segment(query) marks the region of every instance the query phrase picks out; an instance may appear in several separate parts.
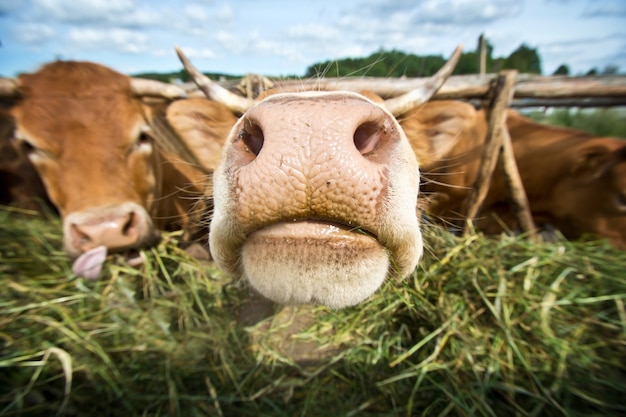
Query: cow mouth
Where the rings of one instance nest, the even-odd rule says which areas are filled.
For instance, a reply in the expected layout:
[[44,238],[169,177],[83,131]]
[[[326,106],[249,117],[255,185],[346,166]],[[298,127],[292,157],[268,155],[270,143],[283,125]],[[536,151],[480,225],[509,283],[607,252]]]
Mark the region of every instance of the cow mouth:
[[336,221],[309,219],[302,220],[296,220],[289,222],[276,223],[258,229],[248,234],[248,238],[252,237],[258,233],[263,234],[268,233],[269,235],[284,234],[285,237],[294,239],[310,237],[309,238],[315,237],[319,239],[327,238],[333,236],[341,236],[355,234],[365,235],[377,241],[379,240],[376,234],[363,228]]
[[[84,277],[89,280],[96,280],[100,278],[103,266],[109,253],[106,247],[103,245],[84,252],[75,259],[72,264],[72,272],[78,276]],[[137,267],[144,263],[145,259],[139,249],[129,249],[118,253],[123,257],[124,262],[130,266]]]
[[388,251],[378,240],[374,233],[340,223],[310,220],[302,220],[293,222],[277,223],[257,230],[249,234],[241,250],[241,263],[243,274],[254,288],[267,298],[283,304],[321,303],[332,308],[339,308],[356,304],[374,292],[381,284],[387,274],[390,259]]

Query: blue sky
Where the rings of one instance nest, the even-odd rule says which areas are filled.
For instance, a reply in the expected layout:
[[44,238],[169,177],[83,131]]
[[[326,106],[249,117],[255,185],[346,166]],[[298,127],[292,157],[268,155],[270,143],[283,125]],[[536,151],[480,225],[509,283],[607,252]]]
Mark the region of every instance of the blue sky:
[[507,56],[524,42],[540,52],[543,74],[549,75],[562,63],[568,64],[573,74],[583,73],[594,67],[602,70],[608,65],[617,65],[622,73],[626,73],[626,0],[312,0],[304,2],[275,0],[257,1],[188,0],[0,0],[0,76],[14,76],[23,71],[34,71],[43,64],[58,58],[95,61],[125,73],[178,71],[181,67],[174,51],[174,45],[180,46],[202,71],[238,74],[252,72],[270,75],[303,75],[309,65],[329,59],[366,56],[380,49],[395,49],[410,53],[449,55],[457,44],[463,43],[466,50],[475,50],[479,34],[483,33],[495,47],[493,56]]

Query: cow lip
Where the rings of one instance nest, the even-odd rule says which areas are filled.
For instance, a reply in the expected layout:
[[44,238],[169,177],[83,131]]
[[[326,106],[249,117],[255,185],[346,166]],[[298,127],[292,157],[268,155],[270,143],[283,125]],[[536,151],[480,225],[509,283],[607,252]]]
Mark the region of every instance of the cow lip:
[[319,235],[330,235],[334,233],[339,233],[362,234],[378,241],[378,236],[374,233],[361,227],[356,226],[333,220],[311,219],[298,219],[291,221],[286,221],[269,224],[254,230],[248,234],[248,236],[260,232],[283,227],[289,229],[296,225],[302,225],[311,230],[317,231]]

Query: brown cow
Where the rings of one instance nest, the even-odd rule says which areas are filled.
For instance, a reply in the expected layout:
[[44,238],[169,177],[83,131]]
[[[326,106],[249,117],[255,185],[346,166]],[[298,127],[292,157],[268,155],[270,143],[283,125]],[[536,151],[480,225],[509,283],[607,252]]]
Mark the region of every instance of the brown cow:
[[[612,138],[598,137],[576,130],[539,124],[511,109],[507,117],[507,124],[518,166],[535,222],[550,225],[561,231],[566,238],[575,239],[585,236],[607,238],[618,248],[626,249],[626,141]],[[464,225],[464,204],[476,177],[487,128],[485,114],[466,103],[451,101],[436,101],[403,116],[401,123],[418,156],[425,181],[422,191],[436,195],[430,213],[457,226]],[[503,225],[510,230],[515,230],[517,226],[509,207],[508,194],[503,176],[496,172],[476,223],[477,227],[489,233],[500,233]],[[434,126],[428,132],[422,129],[423,124]]]
[[[218,266],[231,275],[247,279],[256,290],[269,299],[284,304],[319,303],[336,309],[357,304],[377,290],[387,276],[405,277],[413,272],[422,254],[422,240],[415,208],[419,184],[418,164],[404,133],[393,115],[427,101],[451,72],[460,53],[459,48],[451,60],[433,79],[430,88],[379,104],[360,94],[342,91],[328,92],[283,92],[267,96],[244,113],[227,138],[214,178],[214,214],[211,222],[210,243],[211,252]],[[193,78],[201,76],[180,53],[184,66]],[[209,80],[196,78],[199,87],[209,90]]]
[[[86,62],[54,62],[33,73],[20,76],[12,93],[14,102],[9,109],[15,124],[14,136],[42,178],[49,196],[63,218],[63,239],[66,252],[74,258],[97,247],[105,247],[110,251],[121,251],[148,246],[157,242],[160,230],[184,228],[187,238],[200,228],[199,215],[205,211],[198,196],[202,194],[224,138],[237,119],[229,109],[222,105],[205,99],[172,100],[182,96],[182,90],[174,86],[133,79],[98,64]],[[185,144],[184,148],[173,148],[172,143]]]

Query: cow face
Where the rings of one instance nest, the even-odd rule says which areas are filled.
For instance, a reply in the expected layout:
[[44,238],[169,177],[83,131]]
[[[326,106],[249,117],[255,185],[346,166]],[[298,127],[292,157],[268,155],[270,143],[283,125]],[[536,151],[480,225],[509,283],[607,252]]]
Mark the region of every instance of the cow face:
[[199,198],[215,165],[215,154],[236,120],[233,112],[224,105],[204,99],[171,101],[185,93],[175,86],[144,80],[132,79],[97,64],[82,62],[56,62],[46,66],[36,73],[22,76],[17,82],[3,79],[1,92],[17,84],[17,91],[8,89],[13,95],[9,102],[14,141],[21,154],[32,163],[44,182],[47,192],[63,218],[64,247],[72,259],[99,246],[112,251],[121,251],[153,245],[157,241],[160,229],[184,229],[183,238],[193,238],[193,231],[205,228],[200,220],[206,201]]
[[336,308],[356,304],[373,293],[389,273],[405,276],[413,271],[422,253],[422,241],[415,209],[419,183],[419,172],[416,159],[401,128],[393,116],[378,105],[357,93],[280,93],[267,98],[246,113],[235,126],[227,140],[214,179],[214,216],[211,223],[210,246],[215,260],[221,268],[233,275],[245,277],[264,296],[281,303],[320,303]]
[[152,244],[159,237],[145,208],[153,204],[158,177],[156,158],[149,127],[146,121],[146,109],[132,93],[129,78],[96,64],[67,62],[56,62],[46,66],[36,73],[22,76],[20,80],[21,100],[10,110],[17,127],[15,135],[20,147],[37,169],[46,187],[48,194],[63,218],[64,246],[71,258],[102,244],[113,250],[120,250]]

